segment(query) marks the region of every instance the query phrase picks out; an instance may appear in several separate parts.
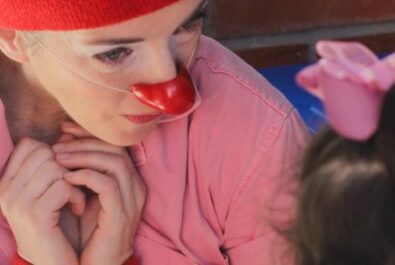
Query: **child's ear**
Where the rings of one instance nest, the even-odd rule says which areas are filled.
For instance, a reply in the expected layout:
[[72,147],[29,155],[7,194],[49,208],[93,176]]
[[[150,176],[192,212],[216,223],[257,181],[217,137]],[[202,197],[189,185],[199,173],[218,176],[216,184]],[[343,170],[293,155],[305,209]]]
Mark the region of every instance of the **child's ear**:
[[12,60],[22,64],[23,63],[27,63],[29,60],[29,58],[27,50],[26,40],[19,34],[14,30],[4,29],[0,28],[0,49],[4,54],[5,55]]

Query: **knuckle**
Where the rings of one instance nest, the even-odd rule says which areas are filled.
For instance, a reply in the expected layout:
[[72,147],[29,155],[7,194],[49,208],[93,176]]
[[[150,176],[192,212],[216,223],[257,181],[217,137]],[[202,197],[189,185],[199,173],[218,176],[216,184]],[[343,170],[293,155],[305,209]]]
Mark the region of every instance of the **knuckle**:
[[20,139],[17,144],[17,148],[26,147],[29,149],[31,149],[38,146],[44,146],[44,144],[38,141],[28,137],[24,137]]
[[46,161],[43,167],[44,170],[51,173],[55,174],[56,173],[61,173],[63,172],[63,168],[55,161],[53,160],[50,160]]
[[49,158],[53,158],[54,157],[54,153],[53,152],[48,146],[44,145],[40,146],[36,151],[37,155],[39,155],[43,157]]

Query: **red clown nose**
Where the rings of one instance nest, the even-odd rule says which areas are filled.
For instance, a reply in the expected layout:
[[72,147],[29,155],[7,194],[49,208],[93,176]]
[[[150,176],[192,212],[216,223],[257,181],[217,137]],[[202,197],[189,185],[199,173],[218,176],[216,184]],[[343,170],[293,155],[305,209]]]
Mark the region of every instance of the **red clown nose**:
[[178,75],[172,80],[157,84],[138,84],[131,87],[131,90],[137,99],[143,103],[166,114],[177,115],[185,113],[193,107],[196,99],[196,91],[192,80],[186,68],[182,66]]

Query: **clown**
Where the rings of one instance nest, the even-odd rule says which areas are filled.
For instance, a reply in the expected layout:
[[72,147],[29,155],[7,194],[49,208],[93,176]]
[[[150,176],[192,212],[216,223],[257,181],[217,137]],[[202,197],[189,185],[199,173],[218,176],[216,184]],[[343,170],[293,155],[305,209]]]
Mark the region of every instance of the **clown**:
[[272,226],[269,208],[275,205],[285,205],[287,200],[280,188],[287,187],[286,176],[291,174],[297,156],[303,147],[306,137],[304,125],[296,111],[277,90],[238,57],[215,41],[201,35],[203,17],[209,3],[205,0],[49,0],[15,1],[0,1],[0,48],[2,55],[0,62],[0,166],[2,174],[0,184],[0,264],[71,265],[172,264],[272,264],[277,236]]

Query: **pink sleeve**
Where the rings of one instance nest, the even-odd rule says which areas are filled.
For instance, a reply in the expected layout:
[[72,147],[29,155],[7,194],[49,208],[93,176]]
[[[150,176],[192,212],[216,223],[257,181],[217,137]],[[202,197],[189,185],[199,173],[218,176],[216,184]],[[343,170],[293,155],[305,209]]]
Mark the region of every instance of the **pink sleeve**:
[[3,265],[8,265],[12,264],[13,258],[15,257],[16,253],[16,246],[14,238],[10,230],[4,226],[0,219],[0,264]]
[[298,160],[301,156],[308,138],[308,134],[302,121],[297,112],[292,110],[278,127],[271,140],[267,142],[267,135],[255,148],[261,151],[256,155],[248,174],[239,184],[230,204],[225,224],[224,239],[223,245],[232,265],[264,265],[289,264],[289,253],[283,239],[273,230],[273,225],[284,227],[292,216],[293,200],[292,191],[295,187],[295,182],[293,178]]

